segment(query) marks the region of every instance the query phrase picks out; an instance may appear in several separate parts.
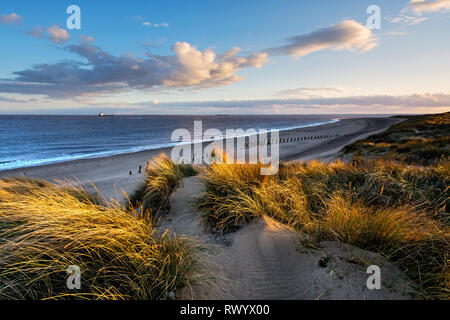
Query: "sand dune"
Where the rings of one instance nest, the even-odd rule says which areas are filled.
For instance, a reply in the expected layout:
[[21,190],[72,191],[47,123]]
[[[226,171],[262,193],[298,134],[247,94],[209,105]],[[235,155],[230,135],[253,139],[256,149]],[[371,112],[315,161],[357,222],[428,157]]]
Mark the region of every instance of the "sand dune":
[[[171,201],[171,212],[161,223],[159,228],[164,231],[168,228],[178,234],[184,234],[195,237],[209,247],[212,253],[210,258],[213,264],[221,267],[216,273],[219,278],[220,288],[211,291],[207,297],[213,299],[218,298],[215,293],[220,292],[220,298],[240,299],[409,299],[412,289],[407,279],[397,268],[375,253],[330,241],[320,243],[318,249],[308,249],[301,245],[297,234],[276,222],[269,219],[261,219],[243,227],[237,231],[224,237],[217,237],[205,231],[201,224],[198,212],[189,205],[196,196],[200,195],[203,189],[202,183],[198,177],[190,177],[173,193]],[[378,290],[369,290],[366,286],[368,275],[365,270],[369,264],[378,264],[382,269],[382,288]],[[318,261],[328,261],[320,266]]]
[[[171,196],[171,212],[160,221],[159,228],[162,232],[168,229],[174,232],[196,238],[209,248],[212,274],[218,279],[216,289],[200,288],[194,297],[241,299],[407,299],[411,290],[408,281],[398,269],[376,254],[334,242],[324,242],[316,249],[308,249],[301,245],[298,239],[299,235],[273,221],[260,219],[243,227],[236,232],[223,236],[214,235],[204,230],[198,213],[193,209],[192,202],[203,190],[203,185],[198,177],[185,178],[183,184]],[[30,168],[0,172],[0,177],[23,175],[27,177],[40,178],[52,181],[68,179],[91,190],[90,182],[94,184],[107,200],[114,199],[119,200],[123,199],[123,192],[131,193],[143,179],[143,175],[137,172],[140,165],[142,166],[161,151],[171,153],[168,149],[139,152],[98,159],[90,159]],[[287,131],[280,134],[280,160],[308,160],[312,158],[332,159],[343,146],[359,138],[388,127],[399,120],[387,118],[369,118],[365,119],[345,119],[337,123]],[[370,290],[366,288],[366,281],[369,275],[365,272],[367,265],[374,263],[383,267],[382,290]],[[326,262],[319,266],[321,260]]]

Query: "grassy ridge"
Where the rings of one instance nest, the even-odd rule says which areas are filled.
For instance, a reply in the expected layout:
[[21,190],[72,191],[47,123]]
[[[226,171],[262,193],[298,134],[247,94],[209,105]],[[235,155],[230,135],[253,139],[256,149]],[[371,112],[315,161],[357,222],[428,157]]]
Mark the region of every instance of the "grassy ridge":
[[282,164],[278,175],[262,177],[259,173],[259,165],[228,165],[214,164],[204,169],[201,175],[207,189],[197,204],[207,225],[216,232],[228,232],[253,219],[265,215],[287,224],[306,235],[307,243],[313,245],[324,240],[337,240],[383,254],[400,267],[409,277],[415,281],[426,296],[446,297],[450,294],[449,244],[448,205],[450,177],[450,168],[449,164],[428,168],[405,167],[396,163],[369,160],[351,164],[339,162],[327,164],[316,161],[301,163],[295,162]]
[[344,153],[358,153],[359,155],[371,157],[378,157],[382,156],[389,159],[402,161],[413,164],[432,164],[444,160],[448,160],[450,155],[450,112],[441,114],[403,117],[407,119],[383,132],[358,141],[347,146],[343,150]]
[[[160,235],[145,215],[131,214],[117,205],[111,204],[105,207],[93,202],[84,191],[71,188],[58,188],[46,182],[26,179],[0,179],[0,299],[52,299],[71,298],[94,299],[166,299],[176,293],[176,298],[200,281],[198,273],[203,267],[201,248],[189,239],[173,236],[167,233]],[[68,290],[66,284],[66,270],[69,265],[78,265],[81,270],[81,290]]]
[[230,165],[214,164],[206,168],[200,173],[206,187],[206,192],[198,205],[204,214],[205,218],[213,229],[221,231],[249,220],[255,215],[254,211],[249,212],[235,204],[243,202],[251,202],[267,188],[281,194],[288,194],[295,204],[308,211],[320,211],[332,194],[342,193],[354,200],[360,200],[373,207],[384,207],[408,204],[416,210],[427,212],[427,216],[449,225],[450,183],[450,163],[444,163],[431,167],[421,167],[405,166],[395,162],[376,160],[361,160],[356,163],[350,164],[339,161],[327,164],[318,161],[281,163],[279,173],[275,176],[260,176],[259,171],[259,165]]

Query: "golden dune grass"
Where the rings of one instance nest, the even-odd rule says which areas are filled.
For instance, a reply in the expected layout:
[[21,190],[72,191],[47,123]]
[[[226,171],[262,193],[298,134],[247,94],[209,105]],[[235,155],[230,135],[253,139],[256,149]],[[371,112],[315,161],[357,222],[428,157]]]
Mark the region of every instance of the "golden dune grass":
[[381,253],[388,257],[416,282],[424,296],[448,297],[450,292],[449,280],[450,274],[448,264],[450,244],[448,213],[450,174],[449,165],[445,163],[432,167],[406,167],[392,162],[359,160],[356,164],[347,164],[339,161],[327,164],[316,161],[304,163],[282,163],[278,174],[270,177],[260,175],[258,165],[227,165],[213,164],[202,171],[201,176],[207,189],[197,204],[202,213],[204,220],[211,229],[220,232],[233,231],[242,224],[258,217],[268,216],[288,225],[298,231],[309,235],[310,241],[336,240]]
[[407,119],[395,125],[383,132],[355,142],[346,146],[343,150],[344,153],[356,153],[364,156],[373,157],[378,157],[382,156],[386,159],[390,159],[405,162],[409,164],[434,164],[450,160],[450,112],[439,114],[422,115],[414,116],[402,116]]
[[150,216],[156,217],[169,210],[169,197],[172,192],[179,184],[182,178],[197,174],[196,170],[191,165],[185,164],[175,164],[166,154],[161,153],[158,157],[154,158],[150,164],[146,167],[145,175],[145,179],[142,185],[130,196],[129,201],[131,207],[141,207],[144,212],[148,211]]
[[[106,207],[92,202],[84,191],[70,187],[58,188],[46,182],[21,178],[17,179],[0,180],[0,299],[59,299],[63,298],[98,299],[166,299],[175,295],[176,299],[181,291],[186,292],[200,280],[199,272],[203,267],[202,248],[189,239],[173,236],[167,233],[160,235],[145,216],[124,211],[118,204],[110,204]],[[81,290],[69,290],[66,286],[66,270],[69,265],[78,265],[81,270]]]

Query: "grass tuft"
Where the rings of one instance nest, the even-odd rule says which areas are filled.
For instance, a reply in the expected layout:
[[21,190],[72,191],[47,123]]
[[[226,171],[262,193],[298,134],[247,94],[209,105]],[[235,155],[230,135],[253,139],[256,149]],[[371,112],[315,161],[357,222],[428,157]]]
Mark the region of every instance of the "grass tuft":
[[[45,181],[23,179],[0,179],[0,299],[167,299],[175,293],[175,298],[183,298],[179,292],[186,292],[200,281],[199,271],[203,268],[202,248],[191,240],[166,233],[160,235],[151,223],[140,215],[131,215],[116,204],[110,204],[106,207],[89,200],[84,192],[69,187],[59,188]],[[69,290],[66,285],[67,276],[66,271],[69,265],[77,265],[81,270],[81,290]]]
[[179,184],[184,177],[192,176],[197,174],[196,168],[189,164],[175,164],[168,156],[163,153],[161,153],[158,157],[154,158],[150,164],[146,167],[144,183],[134,191],[129,198],[129,207],[134,208],[139,207],[153,217],[157,217],[170,210],[169,197],[172,192]]
[[251,212],[244,206],[235,205],[245,201],[253,201],[253,193],[254,187],[260,185],[264,179],[260,174],[260,165],[230,164],[224,164],[214,163],[206,167],[200,172],[200,177],[204,183],[207,190],[203,197],[196,202],[197,207],[199,208],[206,226],[212,231],[219,232],[227,232],[235,230],[241,224],[252,220],[256,215]]

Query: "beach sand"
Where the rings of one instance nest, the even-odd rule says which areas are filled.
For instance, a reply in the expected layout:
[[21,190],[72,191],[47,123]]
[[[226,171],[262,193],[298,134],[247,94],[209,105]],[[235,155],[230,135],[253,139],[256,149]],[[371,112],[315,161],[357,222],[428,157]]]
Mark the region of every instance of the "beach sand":
[[[22,176],[43,179],[55,182],[67,180],[78,185],[82,185],[90,192],[94,191],[93,184],[106,200],[123,201],[124,193],[129,194],[141,183],[144,175],[137,172],[140,165],[144,172],[145,164],[161,152],[171,154],[171,148],[165,148],[99,158],[78,160],[54,164],[3,171],[0,172],[0,177]],[[386,129],[400,120],[389,118],[361,118],[359,119],[343,119],[338,122],[334,123],[280,132],[280,141],[290,141],[280,143],[280,160],[310,160],[315,158],[327,161],[332,160],[345,145],[374,133]]]

